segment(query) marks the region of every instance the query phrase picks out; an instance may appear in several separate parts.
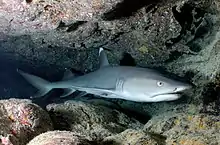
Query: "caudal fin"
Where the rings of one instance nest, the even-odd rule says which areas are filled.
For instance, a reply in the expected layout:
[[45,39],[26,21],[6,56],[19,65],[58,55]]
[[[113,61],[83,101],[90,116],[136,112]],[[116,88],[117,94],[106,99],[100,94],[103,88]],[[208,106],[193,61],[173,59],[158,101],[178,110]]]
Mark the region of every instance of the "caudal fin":
[[51,87],[51,83],[39,77],[26,73],[18,69],[17,68],[17,72],[23,76],[27,81],[39,90],[38,93],[31,97],[32,98],[37,98],[41,97],[45,95],[52,89],[54,88]]

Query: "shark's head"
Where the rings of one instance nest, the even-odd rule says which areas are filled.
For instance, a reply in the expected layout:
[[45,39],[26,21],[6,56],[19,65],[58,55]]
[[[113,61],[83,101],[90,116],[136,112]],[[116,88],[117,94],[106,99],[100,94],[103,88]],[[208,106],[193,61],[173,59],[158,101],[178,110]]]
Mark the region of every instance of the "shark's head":
[[180,98],[180,96],[179,92],[181,92],[192,87],[190,84],[168,78],[163,76],[159,74],[155,74],[150,76],[144,77],[138,77],[127,80],[128,81],[124,83],[124,89],[131,94],[133,94],[136,100],[136,101],[145,102],[151,102],[170,101],[175,100],[179,98]]
[[[155,102],[164,101],[170,101],[175,100],[180,98],[182,96],[178,93],[183,91],[192,87],[192,85],[175,80],[169,79],[170,78],[165,78],[161,77],[160,79],[155,79],[157,80],[152,79],[152,80],[148,82],[151,82],[152,86],[146,89],[148,91],[144,94],[149,95],[150,99]],[[154,86],[153,88],[153,84],[155,84]]]

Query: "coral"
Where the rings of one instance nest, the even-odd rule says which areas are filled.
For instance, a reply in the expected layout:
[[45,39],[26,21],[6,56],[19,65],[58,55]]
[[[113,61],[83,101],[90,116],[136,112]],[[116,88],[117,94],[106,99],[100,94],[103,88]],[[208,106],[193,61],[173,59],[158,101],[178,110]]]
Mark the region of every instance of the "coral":
[[8,100],[1,100],[0,103],[1,109],[0,113],[2,114],[0,128],[1,130],[0,135],[1,133],[1,138],[2,144],[10,144],[10,142],[14,145],[22,145],[26,143],[32,139],[34,137],[39,134],[53,129],[52,123],[49,116],[46,111],[45,111],[37,105],[33,103],[29,100],[21,99],[10,99]]

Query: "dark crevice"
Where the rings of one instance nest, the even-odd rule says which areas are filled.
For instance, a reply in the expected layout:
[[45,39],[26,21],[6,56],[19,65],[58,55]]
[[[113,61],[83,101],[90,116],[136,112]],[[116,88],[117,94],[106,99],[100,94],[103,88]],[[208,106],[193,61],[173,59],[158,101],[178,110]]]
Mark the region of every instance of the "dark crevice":
[[147,132],[150,136],[151,138],[155,140],[158,144],[159,145],[166,145],[166,141],[167,137],[163,135],[151,132]]
[[57,28],[58,29],[62,28],[67,27],[65,23],[62,21],[61,20]]
[[78,21],[74,23],[66,25],[65,23],[61,21],[58,26],[57,29],[57,30],[61,30],[65,28],[66,30],[66,32],[71,32],[77,30],[79,27],[80,26],[86,23],[88,21]]
[[95,35],[99,36],[103,35],[102,34],[103,29],[100,27],[98,23],[94,23],[94,30],[93,31]]
[[193,49],[195,46],[193,44],[193,48],[191,45],[193,41],[198,38],[201,38],[201,34],[203,36],[207,34],[210,30],[210,26],[208,22],[205,27],[200,25],[205,22],[204,17],[206,12],[204,10],[197,8],[196,8],[191,4],[185,4],[180,10],[180,12],[176,10],[177,6],[174,6],[172,9],[173,14],[175,18],[178,22],[180,24],[181,28],[180,34],[175,38],[172,38],[167,41],[166,44],[167,47],[171,47],[173,44],[177,43],[181,40],[185,40],[183,41],[187,43],[185,44],[190,47],[190,51],[192,47],[192,49],[192,51],[197,52],[201,51],[200,47],[196,47],[198,49]]
[[148,7],[148,11],[154,7],[159,1],[160,3],[160,0],[134,0],[136,1],[132,0],[125,0],[121,3],[117,4],[114,9],[110,11],[103,14],[102,19],[105,20],[109,21],[118,19],[123,18],[129,17],[131,16],[141,8],[146,6],[150,6]]
[[83,43],[80,43],[80,46],[83,48],[87,48],[85,44],[86,43],[81,42]]
[[191,5],[187,4],[186,4],[181,8],[181,12],[178,12],[176,8],[178,7],[176,6],[175,5],[172,9],[173,14],[176,20],[178,21],[182,28],[186,28],[184,29],[189,30],[191,27],[191,23],[192,25],[193,19],[192,12],[194,8]]
[[177,10],[177,6],[174,6],[172,9],[173,14],[175,18],[181,26],[181,30],[178,36],[174,38],[167,40],[165,44],[167,48],[172,48],[173,45],[179,42],[183,43],[190,48],[188,52],[181,52],[177,50],[172,51],[170,52],[170,56],[167,62],[170,62],[177,59],[185,53],[189,53],[192,54],[192,55],[201,51],[203,46],[200,42],[205,39],[206,36],[210,34],[213,29],[214,26],[212,20],[208,18],[205,14],[207,13],[205,10],[198,8],[193,4],[186,3],[181,7],[180,11]]
[[70,115],[72,114],[67,111],[61,112],[57,112],[53,110],[55,109],[51,109],[49,112],[49,114],[53,122],[54,128],[54,129],[59,130],[69,130],[71,127],[71,120],[66,116],[72,116]]
[[[155,13],[157,9],[157,7],[156,6],[158,5],[155,3],[154,4],[151,4],[146,7],[145,11],[147,13],[151,11],[151,13]],[[151,11],[152,10],[152,11]]]
[[26,0],[26,3],[31,3],[33,1],[31,0]]
[[66,31],[69,32],[71,32],[77,30],[79,26],[84,25],[82,24],[86,23],[86,21],[78,21],[70,25]]
[[186,75],[183,76],[184,80],[189,81],[187,82],[191,82],[191,81],[195,75],[196,74],[192,71],[188,71],[183,73]]
[[176,50],[171,52],[170,51],[169,57],[170,58],[166,60],[165,63],[168,63],[174,61],[172,60],[177,60],[179,57],[183,55],[183,52],[180,52]]
[[143,113],[133,110],[129,109],[131,110],[123,109],[121,108],[119,111],[124,113],[125,114],[129,117],[132,118],[134,118],[140,122],[140,123],[145,124],[152,118],[151,116],[145,113]]
[[216,84],[212,83],[207,84],[204,88],[204,89],[202,93],[204,104],[204,105],[208,105],[210,103],[214,102],[217,98],[218,94],[215,90]]
[[44,39],[42,39],[41,44],[45,44],[46,43]]
[[172,9],[173,14],[176,20],[177,20],[181,27],[180,36],[179,34],[176,38],[172,38],[170,39],[166,42],[166,46],[169,47],[178,42],[181,40],[183,35],[185,35],[187,30],[189,31],[191,28],[191,27],[193,20],[192,12],[193,8],[191,5],[187,4],[186,4],[181,8],[181,12],[178,12],[176,8],[178,7],[176,6],[175,5]]
[[114,40],[112,41],[117,40],[122,36],[120,35],[122,35],[126,32],[119,32],[115,34],[114,34],[111,39],[111,41]]
[[206,35],[211,33],[209,32],[213,30],[211,29],[215,26],[214,25],[210,20],[204,19],[203,20],[203,21],[197,29],[196,28],[195,34],[193,39],[187,43],[187,47],[188,45],[192,51],[197,52],[201,51],[202,47],[202,46],[197,44],[196,40],[202,39],[206,36],[208,36]]
[[123,66],[136,66],[136,63],[133,57],[128,53],[124,53],[123,56],[123,57],[120,61],[120,65]]
[[218,84],[212,82],[204,86],[203,93],[202,91],[203,101],[203,109],[199,112],[204,113],[218,116],[220,113],[220,88]]
[[154,25],[151,23],[150,23],[148,24],[147,25],[144,29],[146,31],[152,26]]

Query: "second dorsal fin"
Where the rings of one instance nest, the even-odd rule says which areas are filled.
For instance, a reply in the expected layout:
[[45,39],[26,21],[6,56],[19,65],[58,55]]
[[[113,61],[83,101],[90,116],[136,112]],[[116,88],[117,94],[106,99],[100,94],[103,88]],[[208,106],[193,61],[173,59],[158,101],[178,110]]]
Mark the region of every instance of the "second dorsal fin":
[[103,47],[99,48],[99,66],[100,68],[106,66],[110,65],[109,64],[106,54],[103,48],[101,48]]

